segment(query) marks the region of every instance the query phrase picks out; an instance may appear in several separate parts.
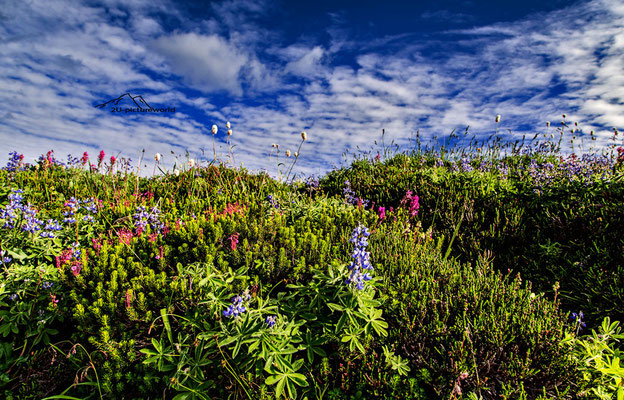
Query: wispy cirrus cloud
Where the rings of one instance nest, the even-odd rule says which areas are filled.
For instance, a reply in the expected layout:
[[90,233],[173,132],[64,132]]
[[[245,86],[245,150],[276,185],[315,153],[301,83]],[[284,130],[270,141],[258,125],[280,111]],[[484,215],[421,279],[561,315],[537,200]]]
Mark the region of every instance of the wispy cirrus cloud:
[[[188,150],[192,157],[211,157],[212,138],[208,128],[214,123],[223,126],[228,119],[233,123],[236,160],[253,169],[266,168],[272,142],[294,151],[300,142],[301,129],[310,132],[297,165],[299,172],[319,173],[338,163],[344,150],[370,149],[385,128],[386,140],[405,145],[418,129],[422,137],[441,136],[468,126],[475,135],[489,135],[494,131],[494,115],[503,114],[500,129],[510,140],[543,128],[545,120],[555,120],[562,112],[579,121],[584,131],[595,130],[600,138],[597,144],[605,144],[612,126],[624,127],[624,7],[613,2],[597,0],[534,15],[512,22],[488,24],[468,29],[443,30],[425,35],[410,32],[366,39],[352,33],[347,10],[332,14],[317,35],[287,36],[278,24],[267,23],[278,10],[272,3],[228,0],[203,9],[169,1],[108,1],[83,4],[64,0],[34,1],[12,2],[1,12],[0,75],[0,153],[18,149],[31,159],[51,148],[76,154],[100,149],[136,158],[144,151],[164,153],[169,167],[174,161],[170,148],[180,156]],[[92,106],[126,92],[145,95],[151,103],[176,107],[176,113],[144,115],[115,115]],[[419,16],[424,19],[449,18],[448,13],[432,12]],[[217,136],[217,145],[225,152],[223,130]]]

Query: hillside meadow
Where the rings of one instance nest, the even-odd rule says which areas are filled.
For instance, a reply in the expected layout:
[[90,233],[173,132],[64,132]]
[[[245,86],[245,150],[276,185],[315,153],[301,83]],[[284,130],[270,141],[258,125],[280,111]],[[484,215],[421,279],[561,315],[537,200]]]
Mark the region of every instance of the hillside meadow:
[[430,147],[418,142],[403,152],[385,146],[321,177],[291,177],[297,158],[305,157],[305,133],[296,155],[280,154],[277,177],[231,167],[231,160],[191,161],[142,176],[126,160],[85,154],[60,162],[51,151],[30,165],[15,151],[0,174],[0,393],[11,399],[624,399],[623,334],[619,323],[624,317],[624,150],[615,144],[603,152],[563,152],[564,132],[554,140],[536,139],[506,144],[498,140],[455,142]]

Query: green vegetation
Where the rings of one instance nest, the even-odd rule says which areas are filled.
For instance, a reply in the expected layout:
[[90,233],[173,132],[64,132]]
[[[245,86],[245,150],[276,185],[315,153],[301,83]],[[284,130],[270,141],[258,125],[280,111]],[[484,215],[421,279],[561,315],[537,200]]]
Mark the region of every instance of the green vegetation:
[[369,159],[364,157],[320,179],[286,182],[213,163],[205,165],[191,163],[178,174],[163,173],[146,178],[133,174],[118,159],[105,162],[103,153],[94,167],[86,156],[63,165],[49,153],[35,165],[25,165],[15,152],[0,175],[0,238],[2,278],[0,283],[0,392],[8,399],[72,398],[171,399],[395,399],[523,399],[624,398],[624,370],[619,366],[623,336],[617,322],[624,316],[623,226],[624,222],[624,154],[563,156],[557,146],[540,144],[502,148],[496,140],[486,147],[424,149]]

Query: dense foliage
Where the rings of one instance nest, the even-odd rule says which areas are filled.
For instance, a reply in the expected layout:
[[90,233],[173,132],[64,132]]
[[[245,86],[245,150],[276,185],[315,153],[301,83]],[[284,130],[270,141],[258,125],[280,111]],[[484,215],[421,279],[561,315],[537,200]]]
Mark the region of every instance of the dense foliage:
[[50,152],[35,165],[26,165],[16,152],[0,175],[0,245],[2,269],[0,288],[0,389],[6,398],[161,398],[194,399],[246,398],[409,399],[442,398],[561,398],[624,396],[619,327],[602,317],[623,318],[622,226],[624,222],[622,160],[615,157],[563,157],[553,150],[509,155],[476,152],[464,160],[438,149],[355,162],[320,179],[284,183],[268,176],[218,165],[189,162],[183,170],[143,178],[131,172],[128,164],[101,154],[96,165],[89,164],[88,154],[61,164]]

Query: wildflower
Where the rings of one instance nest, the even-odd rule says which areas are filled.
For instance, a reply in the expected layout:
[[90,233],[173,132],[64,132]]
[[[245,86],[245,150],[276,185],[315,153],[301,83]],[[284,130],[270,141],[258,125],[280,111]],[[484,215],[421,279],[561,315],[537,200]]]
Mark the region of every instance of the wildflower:
[[57,299],[55,295],[51,294],[50,293],[50,297],[53,308],[54,307],[58,304],[59,300]]
[[407,206],[409,213],[410,217],[416,217],[418,213],[419,207],[419,198],[417,195],[413,195],[412,191],[408,190],[405,195],[400,204],[403,206]]
[[42,288],[45,290],[51,289],[54,284],[53,282],[46,281],[42,283]]
[[178,169],[174,169],[174,172],[175,176],[179,176],[180,172]]
[[25,168],[22,162],[24,157],[24,155],[23,154],[19,154],[15,151],[9,153],[9,160],[6,166],[4,169],[10,172],[21,171]]
[[237,245],[239,241],[238,238],[239,238],[239,234],[238,233],[234,233],[227,239],[230,240],[231,248],[232,250],[236,250]]
[[386,217],[385,210],[386,212],[385,207],[380,207],[382,206],[378,207],[378,213],[379,221],[383,221]]
[[230,318],[234,317],[235,318],[244,313],[246,309],[243,303],[249,301],[251,297],[250,296],[248,290],[239,295],[232,297],[231,304],[227,309],[223,311],[223,316]]
[[302,140],[305,141],[307,140],[307,134],[304,130],[301,134]]
[[274,142],[272,145],[272,148],[275,148],[276,146],[276,145]]
[[226,121],[226,129],[228,129],[228,131],[231,127],[229,120],[227,123]]
[[110,162],[111,166],[114,165],[115,161],[116,161],[116,157],[115,156],[111,156],[110,158]]
[[299,152],[295,152],[294,155],[295,158],[297,158],[299,154],[297,153]]
[[550,127],[550,121],[546,121],[546,127]]
[[495,119],[495,122],[497,123],[501,122],[500,121],[501,116],[499,115],[497,115]]
[[368,245],[367,239],[370,235],[370,233],[366,227],[359,225],[352,233],[349,242],[354,243],[354,249],[351,256],[353,260],[348,267],[350,275],[345,282],[347,284],[355,284],[356,289],[360,290],[364,289],[365,281],[368,281],[372,279],[370,273],[364,271],[372,271],[373,267],[370,262],[370,253],[365,250]]
[[193,168],[195,164],[195,160],[193,159],[189,159],[188,162],[188,166],[189,168]]
[[216,135],[218,131],[218,129],[217,125],[213,125],[211,130],[213,135]]
[[227,135],[230,136],[232,135],[232,130],[230,129],[227,130]]
[[83,166],[84,165],[88,162],[88,157],[89,159],[88,153],[85,151],[83,154],[82,158],[80,160]]
[[584,321],[583,323],[584,313],[580,310],[578,314],[574,312],[570,315],[570,319],[576,324],[578,325],[579,330],[581,330],[586,327],[586,323]]
[[290,150],[286,150],[286,157],[290,157],[291,156],[291,152]]
[[104,150],[101,150],[98,157],[98,164],[101,164],[103,162],[105,155],[105,154]]
[[269,328],[271,328],[275,325],[277,317],[278,316],[267,316],[265,320],[265,321]]
[[11,301],[15,301],[17,299],[18,295],[16,294],[11,294],[10,296],[9,294],[9,298]]
[[162,157],[160,153],[156,153],[154,157],[156,162],[159,162],[160,161]]
[[566,114],[564,114],[561,116],[565,119],[566,118]]

